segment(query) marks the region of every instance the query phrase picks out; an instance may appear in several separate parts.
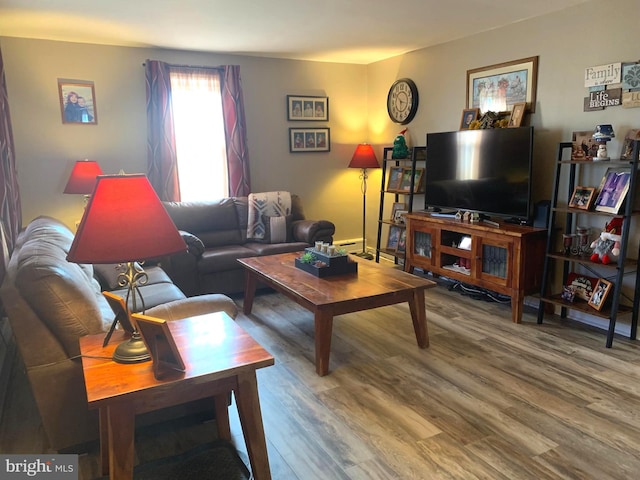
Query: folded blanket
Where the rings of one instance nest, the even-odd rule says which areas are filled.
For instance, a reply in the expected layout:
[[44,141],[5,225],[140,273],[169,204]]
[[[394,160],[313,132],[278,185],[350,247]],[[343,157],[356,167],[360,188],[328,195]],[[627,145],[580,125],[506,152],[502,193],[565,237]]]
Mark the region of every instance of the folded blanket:
[[291,212],[291,196],[289,192],[274,191],[276,192],[251,193],[248,197],[248,217],[247,238],[261,240],[265,238],[266,228],[264,222],[264,217],[276,217],[289,215]]

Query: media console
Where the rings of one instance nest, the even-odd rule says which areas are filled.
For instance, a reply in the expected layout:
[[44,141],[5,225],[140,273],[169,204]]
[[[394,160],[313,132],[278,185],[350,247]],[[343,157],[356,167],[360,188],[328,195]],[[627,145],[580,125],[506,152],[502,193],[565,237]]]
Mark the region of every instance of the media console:
[[472,223],[422,212],[415,212],[406,215],[407,241],[406,248],[405,271],[412,273],[416,267],[429,272],[500,293],[511,297],[512,320],[515,324],[521,322],[525,294],[539,293],[542,276],[543,259],[545,254],[547,233],[546,229],[513,224],[504,221]]

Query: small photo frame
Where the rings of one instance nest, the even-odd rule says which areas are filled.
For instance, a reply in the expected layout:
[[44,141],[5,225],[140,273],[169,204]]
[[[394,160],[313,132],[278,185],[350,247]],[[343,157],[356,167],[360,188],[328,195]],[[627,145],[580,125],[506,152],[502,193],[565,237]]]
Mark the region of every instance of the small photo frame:
[[572,146],[571,161],[591,161],[597,154],[598,144],[592,139],[593,131],[574,131],[572,134]]
[[151,356],[153,363],[153,369],[155,378],[159,380],[178,372],[184,372],[186,368],[173,337],[165,320],[140,314],[134,313],[132,316],[136,323],[143,340]]
[[88,81],[68,80],[58,79],[58,87],[62,121],[63,124],[72,124],[97,125],[97,109],[95,95],[94,82]]
[[389,177],[387,185],[387,191],[392,192],[396,192],[400,190],[401,183],[403,179],[403,175],[404,169],[403,167],[391,167],[389,170]]
[[328,152],[330,151],[330,128],[289,128],[289,147],[291,153]]
[[563,289],[561,295],[562,300],[572,303],[574,300],[576,292],[574,288],[571,286],[563,286]]
[[612,283],[602,278],[598,279],[598,280],[593,292],[587,304],[599,311],[604,307],[608,295],[613,286]]
[[576,186],[569,202],[569,207],[584,210],[589,210],[595,197],[595,188],[591,187]]
[[567,279],[566,286],[573,289],[576,297],[588,302],[598,282],[598,278],[593,277],[573,272],[569,272]]
[[387,243],[387,250],[397,251],[401,233],[404,229],[400,227],[391,225],[389,229]]
[[627,161],[633,160],[632,156],[633,152],[633,141],[636,140],[640,141],[640,129],[631,129],[626,134],[623,142],[620,156],[620,160]]
[[402,229],[400,235],[398,242],[397,251],[398,252],[402,252],[403,254],[406,250],[406,236],[407,234],[406,229]]
[[460,130],[467,130],[470,128],[470,124],[474,121],[478,119],[479,113],[479,108],[470,108],[468,109],[463,109],[460,126]]
[[[403,192],[411,192],[412,171],[412,167],[403,167],[402,177],[398,191]],[[416,168],[414,173],[413,180],[413,193],[419,193],[422,186],[422,180],[424,172],[424,168]]]
[[526,108],[526,102],[518,102],[513,104],[510,117],[508,124],[508,128],[516,128],[521,126],[525,112]]
[[394,215],[393,222],[399,224],[405,224],[405,220],[404,215],[408,214],[408,210],[397,210]]
[[299,96],[287,95],[287,121],[329,121],[329,101],[328,97],[316,96]]
[[392,206],[392,209],[390,219],[395,222],[396,214],[396,212],[401,211],[406,211],[406,204],[402,202],[394,202]]
[[628,169],[609,168],[605,174],[601,182],[595,204],[595,210],[608,213],[617,214],[624,203],[629,187],[632,172]]

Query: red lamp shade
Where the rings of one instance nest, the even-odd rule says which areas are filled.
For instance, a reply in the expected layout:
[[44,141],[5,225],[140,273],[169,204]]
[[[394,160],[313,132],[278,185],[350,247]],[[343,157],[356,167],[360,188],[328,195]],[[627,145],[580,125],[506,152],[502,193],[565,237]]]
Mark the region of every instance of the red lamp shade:
[[351,168],[380,168],[378,161],[372,146],[366,143],[364,144],[359,144],[356,149],[350,163],[348,167]]
[[120,263],[146,260],[187,250],[185,243],[145,175],[139,173],[131,175],[109,175],[99,176],[67,257],[69,261],[77,263]]
[[96,176],[104,174],[96,161],[88,160],[82,160],[76,162],[65,187],[64,192],[66,194],[83,194],[88,195],[92,193],[96,184]]

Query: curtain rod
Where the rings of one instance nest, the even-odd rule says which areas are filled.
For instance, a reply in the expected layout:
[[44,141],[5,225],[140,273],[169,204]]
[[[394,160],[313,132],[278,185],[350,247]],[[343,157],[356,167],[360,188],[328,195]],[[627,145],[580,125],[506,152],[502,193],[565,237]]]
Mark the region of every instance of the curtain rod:
[[[218,70],[222,68],[221,66],[214,67],[208,66],[188,65],[172,64],[165,62],[163,63],[167,63],[170,67],[185,68],[194,68],[205,69]],[[141,66],[146,67],[146,63],[143,62]]]

